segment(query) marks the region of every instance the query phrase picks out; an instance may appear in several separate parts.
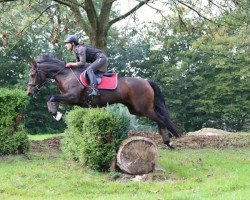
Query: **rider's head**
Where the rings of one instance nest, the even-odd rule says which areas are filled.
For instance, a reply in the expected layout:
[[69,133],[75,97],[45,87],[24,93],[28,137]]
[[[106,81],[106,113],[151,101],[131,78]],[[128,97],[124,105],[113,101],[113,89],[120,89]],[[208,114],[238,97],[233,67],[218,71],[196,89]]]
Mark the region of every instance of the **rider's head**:
[[67,49],[72,51],[74,46],[78,45],[79,44],[78,39],[76,35],[69,35],[65,40],[64,42]]

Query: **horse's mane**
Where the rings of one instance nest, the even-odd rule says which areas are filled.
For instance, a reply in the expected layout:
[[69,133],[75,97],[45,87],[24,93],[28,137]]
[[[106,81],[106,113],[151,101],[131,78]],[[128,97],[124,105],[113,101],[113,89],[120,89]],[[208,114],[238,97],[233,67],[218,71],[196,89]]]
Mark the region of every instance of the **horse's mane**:
[[[54,66],[65,67],[66,63],[66,62],[59,59],[56,55],[52,54],[46,54],[42,55],[35,59],[36,63],[39,64],[46,64],[46,66]],[[79,71],[77,72],[82,72],[85,68],[84,66],[80,66],[82,67],[77,67],[72,69],[76,72]]]
[[45,63],[54,64],[65,65],[66,62],[64,61],[59,60],[56,55],[52,54],[46,54],[42,55],[35,59],[38,64]]

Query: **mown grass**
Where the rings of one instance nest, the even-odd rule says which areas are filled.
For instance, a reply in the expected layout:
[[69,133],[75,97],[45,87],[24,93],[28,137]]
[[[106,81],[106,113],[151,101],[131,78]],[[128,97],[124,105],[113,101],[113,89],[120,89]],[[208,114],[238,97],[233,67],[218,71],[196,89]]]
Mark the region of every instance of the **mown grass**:
[[241,149],[227,149],[221,150],[209,149],[172,151],[165,149],[160,149],[160,165],[165,171],[163,175],[165,180],[141,182],[125,181],[124,182],[111,180],[109,174],[104,174],[89,170],[80,166],[75,162],[64,160],[61,154],[57,152],[28,153],[28,157],[22,156],[6,156],[0,158],[0,199],[58,199],[115,200],[119,199],[130,200],[154,200],[158,199],[189,200],[217,199],[238,200],[247,200],[250,196],[250,147]]
[[65,134],[61,133],[59,134],[44,134],[30,135],[32,134],[28,135],[29,140],[34,140],[39,141],[51,138],[63,136]]

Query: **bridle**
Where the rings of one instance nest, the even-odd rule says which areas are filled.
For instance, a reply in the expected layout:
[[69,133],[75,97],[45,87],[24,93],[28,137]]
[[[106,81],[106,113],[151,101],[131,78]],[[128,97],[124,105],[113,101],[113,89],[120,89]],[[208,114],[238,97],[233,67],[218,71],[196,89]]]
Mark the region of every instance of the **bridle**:
[[44,84],[45,84],[46,80],[46,79],[41,83],[37,84],[35,83],[41,82],[37,80],[40,79],[41,81],[41,77],[40,72],[44,73],[44,72],[40,70],[35,67],[33,68],[35,69],[31,69],[29,75],[30,75],[32,70],[36,71],[35,72],[35,74],[34,83],[30,83],[29,81],[28,86],[30,86],[32,90],[37,91],[39,91]]
[[[40,82],[36,80],[39,79],[41,80],[41,74],[39,73],[44,73],[44,74],[46,73],[41,70],[40,71],[37,65],[36,67],[33,68],[35,69],[30,69],[30,73],[28,74],[31,74],[31,70],[34,70],[35,72],[35,74],[34,83],[28,83],[27,85],[31,87],[32,91],[34,91],[34,93],[37,93],[39,90],[40,92],[40,90],[45,83],[48,82],[48,79],[46,79],[42,82],[37,84],[35,83]],[[48,78],[51,79],[52,79],[67,67],[64,67],[61,69],[55,74],[51,77]]]

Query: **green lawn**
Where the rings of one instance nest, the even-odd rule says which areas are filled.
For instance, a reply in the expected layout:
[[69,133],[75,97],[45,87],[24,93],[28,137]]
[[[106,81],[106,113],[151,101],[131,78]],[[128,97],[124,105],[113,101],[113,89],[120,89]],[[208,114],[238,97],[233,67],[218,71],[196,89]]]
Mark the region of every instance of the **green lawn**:
[[65,135],[62,133],[60,134],[42,134],[32,135],[28,135],[29,140],[33,140],[40,141],[46,139],[57,137]]
[[226,200],[247,200],[250,196],[250,147],[242,149],[231,149],[217,150],[209,149],[172,151],[164,149],[160,149],[160,165],[165,169],[164,176],[166,180],[139,182],[128,181],[124,182],[111,180],[109,174],[98,173],[82,167],[71,161],[64,160],[61,154],[57,152],[29,153],[28,157],[20,156],[5,156],[0,158],[0,199],[12,199],[16,200],[23,199],[25,200],[30,199],[61,199],[112,200],[122,199],[127,200],[156,200],[160,199],[187,200],[203,199]]

